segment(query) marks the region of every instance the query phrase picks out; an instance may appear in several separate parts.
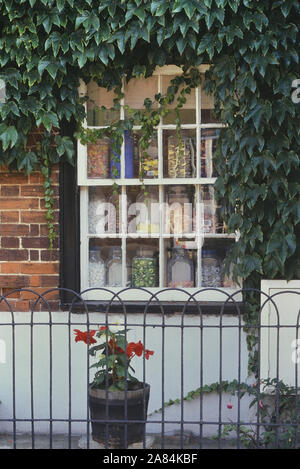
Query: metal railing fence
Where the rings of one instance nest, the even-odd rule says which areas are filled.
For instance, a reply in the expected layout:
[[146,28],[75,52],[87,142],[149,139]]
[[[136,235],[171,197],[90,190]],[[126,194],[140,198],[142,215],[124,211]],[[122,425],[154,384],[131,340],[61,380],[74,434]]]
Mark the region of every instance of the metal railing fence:
[[[79,437],[86,448],[95,447],[95,431],[100,448],[129,447],[133,440],[140,448],[147,447],[155,441],[156,447],[167,448],[175,434],[178,447],[186,448],[187,435],[191,436],[189,445],[201,449],[213,444],[220,449],[232,444],[237,448],[299,448],[300,433],[298,376],[300,356],[299,335],[300,291],[283,290],[270,296],[259,290],[252,289],[235,291],[229,294],[219,289],[204,288],[193,294],[182,291],[183,301],[172,305],[161,300],[164,290],[154,293],[141,289],[150,298],[132,310],[132,304],[122,298],[130,289],[115,293],[104,287],[79,293],[64,289],[73,298],[67,311],[52,311],[48,299],[63,289],[50,289],[41,294],[30,289],[17,289],[0,297],[0,445],[2,436],[10,437],[12,448],[18,448],[20,435],[30,435],[30,447],[35,448],[40,435],[46,436],[49,448],[53,448],[59,435],[64,438],[67,447],[72,448]],[[119,390],[112,387],[108,371],[101,386],[105,396],[101,417],[91,416],[91,396],[90,385],[99,368],[90,368],[98,359],[111,368],[116,351],[109,335],[109,329],[117,330],[115,339],[122,328],[124,350],[120,352],[124,363],[123,378]],[[136,399],[142,407],[140,415],[131,412],[138,405],[131,403],[132,385],[127,381],[134,372],[139,384],[142,397]],[[17,312],[13,311],[11,298],[25,293],[32,297],[29,311]],[[91,303],[85,299],[87,293],[93,290],[103,293],[105,309],[91,312]],[[223,302],[215,302],[208,313],[201,295],[211,289],[225,296]],[[257,313],[249,319],[247,312],[247,297],[255,295],[258,300]],[[95,352],[95,357],[88,353],[99,330],[103,330],[100,339],[105,346]],[[137,353],[132,362],[125,345],[143,343],[143,352]],[[115,393],[122,393],[124,404],[119,418],[114,412]],[[82,331],[91,343],[76,343],[74,329]],[[253,359],[255,371],[249,374],[249,356]],[[147,388],[150,384],[150,400],[147,414]],[[139,432],[138,439],[132,435],[137,428]],[[147,355],[146,350],[155,352]]]

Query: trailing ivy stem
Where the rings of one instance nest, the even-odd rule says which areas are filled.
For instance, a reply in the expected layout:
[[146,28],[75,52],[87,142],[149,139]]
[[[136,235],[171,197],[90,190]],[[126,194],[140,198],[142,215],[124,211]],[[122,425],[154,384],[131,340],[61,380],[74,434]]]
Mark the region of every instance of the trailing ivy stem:
[[42,155],[41,172],[44,178],[43,189],[44,187],[44,194],[46,213],[46,219],[48,231],[49,243],[49,248],[52,253],[54,242],[56,238],[56,232],[54,224],[54,213],[53,209],[54,205],[54,198],[53,200],[54,191],[52,185],[53,181],[51,177],[51,165],[47,157],[45,154]]

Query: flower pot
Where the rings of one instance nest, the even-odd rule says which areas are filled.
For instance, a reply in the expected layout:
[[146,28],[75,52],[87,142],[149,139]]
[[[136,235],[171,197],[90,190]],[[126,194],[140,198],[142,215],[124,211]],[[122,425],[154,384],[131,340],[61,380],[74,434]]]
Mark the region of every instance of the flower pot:
[[[139,388],[134,390],[127,390],[126,397],[124,391],[107,391],[104,389],[95,389],[90,387],[89,392],[89,403],[92,423],[92,436],[93,440],[105,445],[106,441],[106,429],[107,431],[107,439],[109,447],[119,448],[123,448],[129,445],[143,440],[145,429],[145,421],[147,416],[150,388],[148,384],[139,383]],[[133,420],[142,422],[122,423],[123,420],[128,421]],[[108,423],[115,420],[120,420],[120,422]],[[127,437],[125,440],[125,434],[127,426]]]

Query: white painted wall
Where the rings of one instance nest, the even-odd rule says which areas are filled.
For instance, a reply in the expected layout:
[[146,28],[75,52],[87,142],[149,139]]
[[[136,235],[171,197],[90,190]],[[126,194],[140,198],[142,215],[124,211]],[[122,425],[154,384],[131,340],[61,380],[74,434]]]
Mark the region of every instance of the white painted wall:
[[[261,334],[261,378],[276,378],[278,373],[278,379],[282,380],[290,386],[296,386],[296,368],[298,371],[298,380],[297,387],[299,387],[300,381],[300,340],[298,350],[298,358],[294,343],[297,337],[297,330],[296,325],[298,325],[298,339],[300,339],[300,280],[296,280],[287,282],[282,280],[263,280],[261,284],[261,290],[272,297],[272,301],[266,303],[266,296],[262,295],[261,300],[262,311],[261,318],[262,331]],[[296,360],[293,361],[293,354],[296,353]],[[277,362],[280,364],[277,371]],[[279,346],[277,355],[277,342]],[[276,327],[280,324],[280,328]]]
[[[161,432],[161,423],[162,415],[153,411],[162,407],[163,402],[181,397],[181,329],[175,326],[181,325],[182,315],[169,315],[165,317],[165,353],[162,357],[162,319],[160,315],[147,315],[147,325],[145,342],[143,336],[143,315],[136,315],[127,316],[128,326],[131,330],[128,335],[128,340],[142,340],[147,348],[154,350],[155,354],[146,362],[145,379],[151,386],[149,409],[151,423],[147,427],[148,432]],[[87,365],[86,354],[87,348],[83,342],[75,343],[73,329],[78,328],[84,330],[84,326],[77,325],[85,322],[85,315],[70,315],[71,326],[70,357],[68,350],[68,312],[52,313],[52,374],[53,378],[52,401],[52,417],[58,419],[67,419],[69,415],[69,383],[68,364],[70,358],[71,370],[71,419],[83,419],[87,418]],[[33,344],[33,398],[35,419],[46,419],[50,417],[49,408],[50,366],[49,313],[34,313]],[[30,364],[30,315],[26,313],[15,313],[16,419],[31,419]],[[183,396],[200,386],[201,348],[199,316],[186,315],[184,319],[183,346]],[[0,313],[0,343],[5,344],[5,360],[0,361],[0,419],[13,418],[12,400],[13,393],[12,378],[12,326],[2,324],[11,322],[10,313]],[[210,384],[220,379],[220,316],[203,316],[203,345],[203,384]],[[239,346],[238,319],[232,316],[224,316],[222,320],[222,380],[238,379],[238,350]],[[203,395],[203,418],[210,422],[217,422],[219,418],[219,395]],[[184,403],[183,420],[195,422],[200,420],[200,399]],[[232,398],[233,410],[226,409],[230,396],[223,395],[222,399],[221,420],[235,420],[238,404],[236,398]],[[241,381],[247,380],[247,351],[245,334],[241,331],[240,343],[241,355]],[[165,420],[181,421],[181,406],[176,405],[166,409]],[[86,432],[86,423],[72,422],[72,434],[81,434]],[[143,379],[143,360],[135,358],[133,364],[138,378]],[[90,323],[105,324],[105,315],[98,313],[90,313]],[[69,424],[54,422],[53,431],[57,433],[67,433]],[[35,432],[49,432],[49,422],[35,422]],[[241,402],[241,419],[248,419],[248,402],[245,397]],[[206,425],[203,429],[205,436],[215,434],[217,429],[216,425]],[[18,422],[17,431],[26,432],[31,430],[31,423]],[[165,424],[165,433],[172,433],[180,428],[179,424]],[[11,431],[13,424],[1,421],[0,432]],[[199,433],[199,424],[185,424],[184,429]],[[162,392],[162,359],[164,363],[164,396]],[[116,315],[110,315],[109,322],[117,321]]]

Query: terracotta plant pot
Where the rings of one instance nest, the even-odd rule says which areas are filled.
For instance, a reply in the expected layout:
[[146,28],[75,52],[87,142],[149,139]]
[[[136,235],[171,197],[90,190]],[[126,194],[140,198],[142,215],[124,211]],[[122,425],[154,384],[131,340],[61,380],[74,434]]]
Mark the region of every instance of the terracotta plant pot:
[[[89,402],[92,425],[92,439],[104,445],[106,444],[106,430],[107,432],[107,442],[109,447],[118,448],[125,448],[130,444],[143,441],[145,429],[145,421],[147,416],[150,388],[148,384],[139,383],[140,387],[135,390],[128,390],[125,401],[125,391],[108,391],[100,389],[89,388]],[[128,421],[132,420],[136,421],[140,420],[142,422],[122,423],[123,420]],[[121,420],[119,422],[108,423],[114,420]],[[126,427],[127,429],[127,439],[126,436]],[[125,413],[127,407],[127,415]],[[94,420],[102,420],[100,421],[92,421]]]

